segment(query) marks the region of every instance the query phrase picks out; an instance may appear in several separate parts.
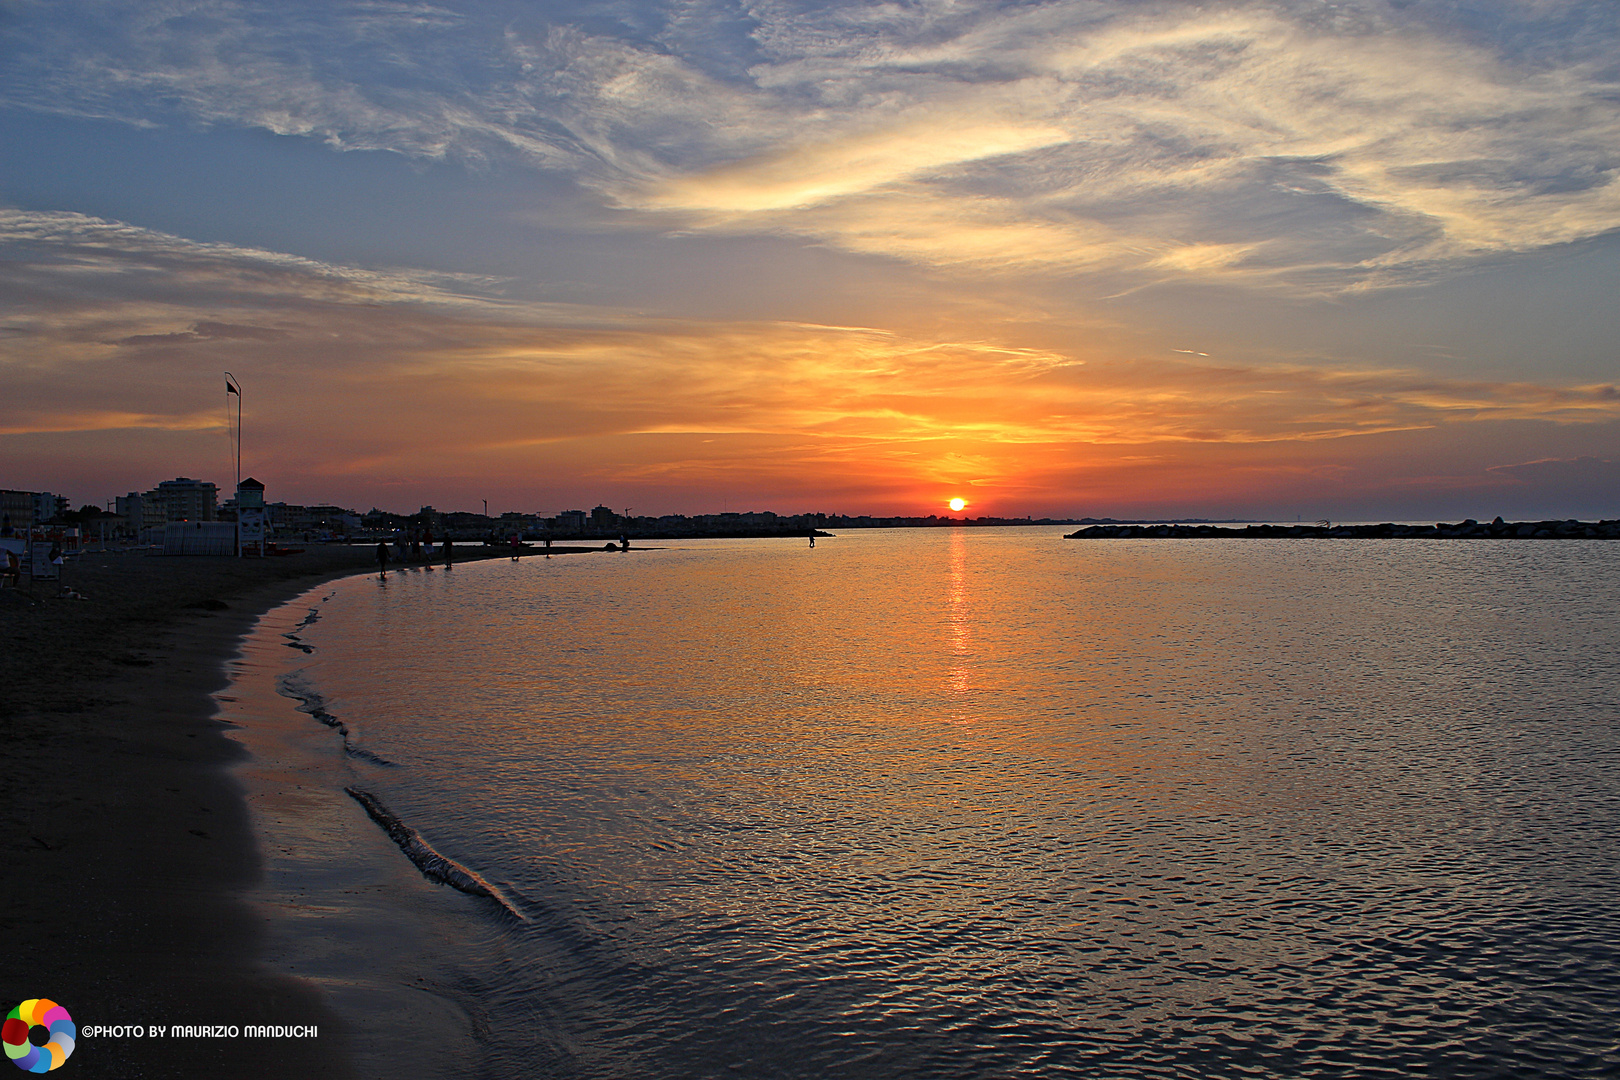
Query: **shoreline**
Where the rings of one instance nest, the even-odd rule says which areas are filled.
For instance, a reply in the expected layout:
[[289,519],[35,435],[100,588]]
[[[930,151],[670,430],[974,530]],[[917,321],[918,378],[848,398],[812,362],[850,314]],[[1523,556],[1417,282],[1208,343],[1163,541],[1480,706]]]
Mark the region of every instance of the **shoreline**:
[[[44,597],[55,585],[0,593],[0,725],[13,759],[0,795],[6,882],[0,905],[14,947],[3,990],[15,1000],[49,998],[66,1007],[78,1027],[131,1025],[274,1025],[317,1028],[316,1038],[81,1037],[72,1057],[81,1076],[355,1076],[355,1065],[344,1023],[312,982],[272,972],[263,961],[266,932],[245,897],[265,873],[243,786],[230,770],[249,755],[220,717],[216,695],[230,683],[229,666],[263,616],[322,583],[375,570],[371,548],[332,547],[285,559],[159,558],[130,553],[87,553],[66,568],[63,584],[89,598],[83,601]],[[505,553],[467,554],[458,563],[508,557]]]

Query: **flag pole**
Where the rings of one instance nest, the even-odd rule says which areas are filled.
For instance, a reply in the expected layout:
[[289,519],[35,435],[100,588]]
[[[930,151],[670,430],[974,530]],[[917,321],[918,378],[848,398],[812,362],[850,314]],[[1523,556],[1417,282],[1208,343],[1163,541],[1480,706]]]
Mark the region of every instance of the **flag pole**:
[[231,394],[235,394],[237,398],[237,413],[235,429],[235,472],[236,486],[240,488],[241,478],[241,438],[242,416],[242,396],[240,388],[240,381],[231,372],[226,372],[227,388],[227,418],[229,422],[229,398]]
[[238,558],[243,557],[241,537],[241,510],[240,501],[241,479],[241,427],[242,415],[240,381],[231,372],[225,372],[227,392],[227,425],[230,432],[230,397],[233,393],[237,399],[237,414],[235,428],[234,464],[236,479],[236,488],[233,496],[237,501],[236,553]]

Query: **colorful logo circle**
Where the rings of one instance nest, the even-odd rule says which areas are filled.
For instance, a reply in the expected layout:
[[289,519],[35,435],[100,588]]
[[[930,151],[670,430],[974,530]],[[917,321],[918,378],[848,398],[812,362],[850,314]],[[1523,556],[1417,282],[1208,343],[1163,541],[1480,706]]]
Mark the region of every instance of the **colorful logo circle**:
[[[77,1033],[71,1017],[65,1008],[47,999],[28,999],[8,1013],[3,1025],[3,1041],[6,1054],[21,1070],[43,1074],[60,1067],[73,1052]],[[49,1030],[49,1040],[42,1046],[33,1046],[28,1034],[33,1026],[43,1026]]]

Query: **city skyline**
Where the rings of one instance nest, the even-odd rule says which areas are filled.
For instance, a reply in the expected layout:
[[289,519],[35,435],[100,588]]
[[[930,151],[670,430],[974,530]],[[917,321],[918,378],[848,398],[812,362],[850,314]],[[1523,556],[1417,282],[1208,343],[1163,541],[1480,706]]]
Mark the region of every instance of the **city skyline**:
[[74,2],[13,9],[0,33],[0,355],[8,391],[0,400],[1,482],[100,503],[174,475],[233,481],[223,372],[240,376],[245,420],[242,467],[287,503],[414,507],[552,510],[604,503],[650,515],[812,507],[849,514],[969,516],[1410,519],[1613,517],[1620,513],[1620,389],[1614,384],[1620,274],[1620,11],[1570,0],[1220,3],[608,4],[264,5],[226,1],[170,6]]

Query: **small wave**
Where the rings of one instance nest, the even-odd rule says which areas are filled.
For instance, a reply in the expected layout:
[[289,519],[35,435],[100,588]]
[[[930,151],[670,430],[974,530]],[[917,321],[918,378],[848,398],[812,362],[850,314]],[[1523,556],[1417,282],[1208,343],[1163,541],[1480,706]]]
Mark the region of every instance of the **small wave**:
[[296,675],[282,676],[278,683],[278,692],[299,701],[297,709],[338,732],[342,739],[345,753],[383,767],[396,768],[397,764],[367,749],[353,744],[350,730],[343,721],[326,709],[324,696],[300,682]]
[[440,854],[413,829],[396,816],[372,794],[356,787],[346,787],[344,791],[357,801],[374,821],[381,827],[425,877],[468,894],[487,898],[494,901],[515,918],[524,921],[524,916],[496,889],[473,871]]
[[278,692],[299,701],[298,711],[303,712],[325,725],[334,729],[347,738],[349,731],[345,724],[325,708],[326,701],[322,695],[302,683],[294,676],[284,676],[278,680]]
[[382,767],[394,768],[399,766],[394,763],[367,749],[351,745],[345,739],[345,751],[348,755],[362,759]]
[[312,654],[316,649],[302,640],[299,632],[320,619],[319,609],[311,608],[303,620],[296,624],[292,630],[281,635],[288,640],[283,643],[288,647],[298,649],[308,654]]

